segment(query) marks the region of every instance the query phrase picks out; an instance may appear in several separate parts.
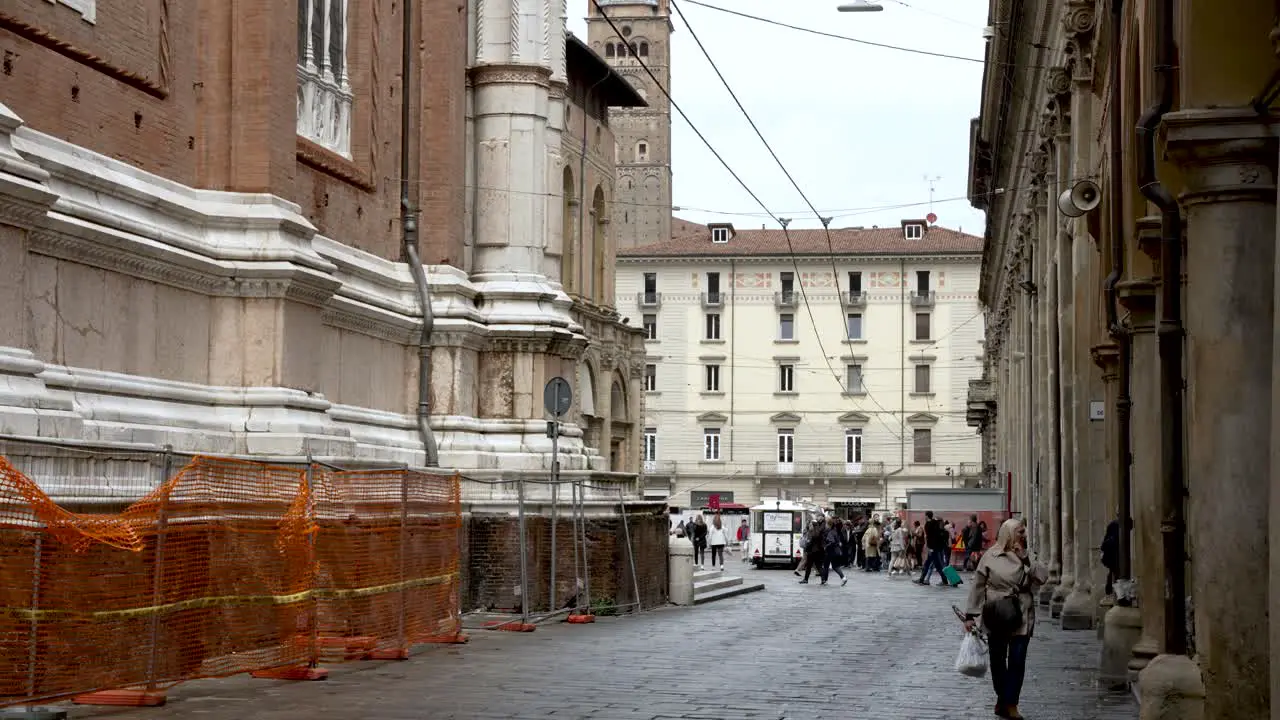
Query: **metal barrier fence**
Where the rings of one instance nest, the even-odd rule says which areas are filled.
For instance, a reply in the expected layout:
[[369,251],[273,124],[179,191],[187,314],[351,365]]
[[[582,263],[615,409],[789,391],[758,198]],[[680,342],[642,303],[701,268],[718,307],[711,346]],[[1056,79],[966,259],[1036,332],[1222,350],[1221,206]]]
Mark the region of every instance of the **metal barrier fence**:
[[0,706],[77,696],[80,701],[110,704],[158,704],[163,687],[185,680],[250,672],[260,676],[302,679],[320,675],[318,663],[367,658],[404,658],[413,643],[460,641],[461,478],[406,469],[341,471],[315,465],[301,468],[222,458],[196,457],[171,478],[118,514],[72,513],[55,504],[37,483],[0,455]]

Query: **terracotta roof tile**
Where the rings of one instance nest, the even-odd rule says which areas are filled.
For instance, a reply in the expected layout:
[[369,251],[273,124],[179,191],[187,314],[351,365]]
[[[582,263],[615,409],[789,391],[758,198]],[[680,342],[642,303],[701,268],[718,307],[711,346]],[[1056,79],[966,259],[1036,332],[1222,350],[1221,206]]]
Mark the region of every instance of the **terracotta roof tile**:
[[[906,240],[902,225],[876,228],[831,228],[829,246],[826,233],[821,229],[795,229],[785,233],[780,229],[736,229],[728,243],[712,243],[711,227],[673,217],[671,240],[617,251],[618,257],[648,258],[653,257],[722,257],[808,255],[825,256],[834,253],[839,255],[914,254],[980,254],[983,249],[983,238],[934,225],[928,227],[922,240]],[[789,249],[786,241],[789,233],[791,244]]]

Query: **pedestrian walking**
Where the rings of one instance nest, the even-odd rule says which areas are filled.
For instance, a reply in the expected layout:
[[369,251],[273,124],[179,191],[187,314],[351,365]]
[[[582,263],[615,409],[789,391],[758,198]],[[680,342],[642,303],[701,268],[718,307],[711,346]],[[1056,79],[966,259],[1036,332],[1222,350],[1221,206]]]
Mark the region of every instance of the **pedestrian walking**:
[[713,523],[707,534],[707,541],[711,550],[711,565],[715,570],[718,560],[719,567],[723,570],[725,566],[725,550],[729,542],[729,534],[723,526],[721,516],[717,513],[713,519]]
[[1042,565],[1032,563],[1026,550],[1026,527],[1020,519],[1008,519],[1000,527],[995,544],[980,560],[969,595],[965,616],[965,626],[970,632],[979,622],[987,634],[993,687],[996,694],[995,716],[1012,720],[1022,720],[1018,707],[1025,675],[1027,654],[1035,623],[1035,592],[1048,580],[1048,570]]
[[935,518],[932,511],[927,511],[924,531],[925,541],[929,552],[920,577],[915,582],[921,585],[930,585],[929,581],[932,571],[936,569],[942,581],[941,587],[949,587],[950,583],[944,573],[944,569],[948,564],[948,556],[951,544],[950,539],[950,534],[941,520]]
[[705,569],[705,557],[707,545],[708,527],[703,517],[700,513],[691,521],[692,531],[689,535],[694,547],[695,564],[699,570]]
[[749,520],[744,518],[737,530],[736,538],[740,549],[742,562],[748,562],[749,558],[750,534]]

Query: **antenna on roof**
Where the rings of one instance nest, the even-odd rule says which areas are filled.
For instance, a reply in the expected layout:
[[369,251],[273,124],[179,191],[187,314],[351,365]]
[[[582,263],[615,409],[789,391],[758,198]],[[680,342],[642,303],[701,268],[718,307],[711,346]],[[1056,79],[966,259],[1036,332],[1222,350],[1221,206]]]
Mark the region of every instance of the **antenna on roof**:
[[936,176],[932,179],[925,175],[924,178],[929,187],[929,210],[931,214],[933,211],[933,207],[935,188],[935,183],[941,180],[942,176]]

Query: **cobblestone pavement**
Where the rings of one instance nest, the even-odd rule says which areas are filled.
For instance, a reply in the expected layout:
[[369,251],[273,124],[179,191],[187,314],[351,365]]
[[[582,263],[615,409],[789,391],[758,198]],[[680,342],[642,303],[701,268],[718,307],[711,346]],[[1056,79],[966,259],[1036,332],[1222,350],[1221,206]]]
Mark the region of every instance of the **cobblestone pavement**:
[[[428,646],[405,662],[373,662],[334,666],[328,682],[295,683],[237,678],[189,683],[173,689],[167,707],[152,709],[75,708],[72,717],[163,720],[170,718],[313,720],[320,718],[598,718],[603,720],[857,718],[895,720],[992,718],[990,681],[963,677],[952,668],[961,637],[950,605],[962,603],[965,589],[923,588],[900,578],[854,572],[847,587],[799,585],[788,571],[745,571],[767,582],[767,590],[694,608],[668,608],[584,626],[549,623],[533,633],[476,632],[467,646]],[[1137,708],[1128,693],[1102,693],[1093,688],[1099,646],[1094,632],[1065,633],[1042,619],[1032,644],[1022,710],[1031,720],[1134,720]]]

